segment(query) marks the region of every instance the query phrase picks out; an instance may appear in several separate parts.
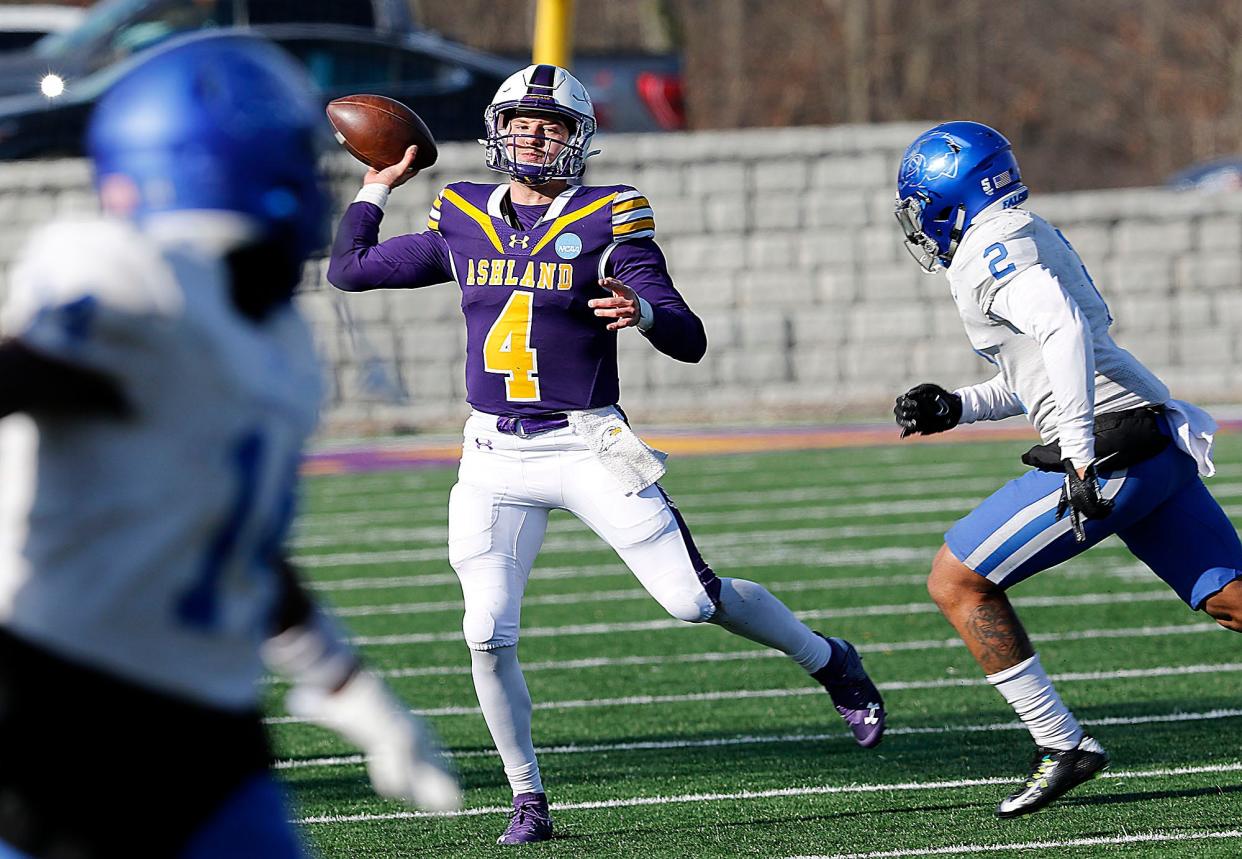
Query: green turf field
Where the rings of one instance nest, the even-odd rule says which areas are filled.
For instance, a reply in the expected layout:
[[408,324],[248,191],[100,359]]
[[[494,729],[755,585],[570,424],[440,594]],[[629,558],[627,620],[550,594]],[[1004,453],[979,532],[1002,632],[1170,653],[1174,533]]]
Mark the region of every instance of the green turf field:
[[[297,539],[297,555],[322,596],[342,611],[369,658],[411,704],[428,713],[455,757],[466,787],[466,814],[445,818],[423,817],[373,795],[356,752],[317,727],[281,722],[278,698],[273,705],[276,750],[305,828],[324,856],[750,857],[971,855],[1012,856],[1235,857],[1242,852],[1242,640],[1189,610],[1113,540],[1014,589],[1015,602],[1066,702],[1113,755],[1113,771],[1034,817],[1002,823],[993,816],[994,805],[1025,772],[1033,746],[928,599],[922,581],[946,526],[1018,471],[1021,444],[987,442],[675,459],[664,484],[681,508],[704,556],[718,573],[762,581],[817,629],[855,641],[886,697],[890,718],[887,739],[872,752],[856,748],[828,699],[793,663],[708,625],[692,627],[669,619],[597,537],[567,514],[555,514],[525,600],[521,654],[535,706],[535,738],[559,833],[553,842],[521,848],[497,848],[510,795],[476,704],[460,632],[460,592],[445,556],[446,504],[453,468],[311,479]],[[1237,523],[1242,516],[1242,436],[1225,436],[1218,445],[1220,472],[1209,485]]]

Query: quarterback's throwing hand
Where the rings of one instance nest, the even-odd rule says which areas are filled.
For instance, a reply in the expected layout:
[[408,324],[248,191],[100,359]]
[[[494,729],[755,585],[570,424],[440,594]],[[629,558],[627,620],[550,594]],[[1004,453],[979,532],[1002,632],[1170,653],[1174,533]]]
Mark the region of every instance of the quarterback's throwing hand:
[[397,164],[386,167],[381,170],[369,168],[363,180],[364,184],[380,183],[395,189],[418,173],[412,166],[418,151],[418,147],[411,144],[406,150],[402,161]]
[[600,286],[612,292],[611,297],[591,299],[588,303],[597,317],[611,318],[614,320],[607,325],[607,330],[617,330],[638,324],[640,317],[640,306],[637,294],[634,290],[615,278],[606,277],[599,280]]
[[959,423],[962,413],[962,402],[960,397],[935,384],[926,383],[918,385],[897,398],[894,408],[895,420],[902,429],[901,438],[917,433],[927,435],[947,431]]

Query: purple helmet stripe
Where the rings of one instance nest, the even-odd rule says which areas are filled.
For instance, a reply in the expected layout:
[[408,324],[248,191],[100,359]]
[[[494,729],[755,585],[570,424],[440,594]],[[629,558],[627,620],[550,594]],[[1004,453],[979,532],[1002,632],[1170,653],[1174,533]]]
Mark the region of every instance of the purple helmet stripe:
[[553,89],[556,67],[552,65],[537,65],[531,76],[530,82],[528,88],[533,89],[537,87],[549,92],[539,94],[550,94],[550,90]]

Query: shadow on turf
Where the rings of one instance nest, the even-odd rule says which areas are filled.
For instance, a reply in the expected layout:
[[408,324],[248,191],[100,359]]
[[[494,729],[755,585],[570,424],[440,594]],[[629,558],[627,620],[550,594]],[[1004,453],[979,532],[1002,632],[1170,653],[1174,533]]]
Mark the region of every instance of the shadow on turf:
[[[850,818],[873,818],[878,815],[893,814],[907,815],[921,813],[964,811],[983,808],[991,814],[991,806],[982,806],[977,802],[963,802],[914,805],[904,804],[887,808],[870,808],[857,811],[844,811],[826,814],[787,816],[775,818],[748,818],[732,822],[713,822],[711,830],[718,832],[733,829],[752,829],[756,827],[825,823]],[[1242,793],[1242,785],[1233,786],[1159,791],[1139,791],[1098,796],[1063,798],[1048,810],[1068,806],[1088,806],[1135,803],[1163,799],[1186,799],[1201,796]],[[657,827],[629,826],[619,829],[579,834],[563,829],[558,830],[554,840],[558,842],[576,842],[583,843],[601,839],[611,839],[642,834],[667,834],[681,832],[702,831],[702,826],[697,824],[685,826],[662,825]],[[1048,812],[1044,811],[1038,816],[1045,818]]]
[[1090,806],[1103,805],[1126,804],[1161,799],[1194,797],[1242,793],[1242,785],[1231,785],[1220,787],[1209,787],[1178,790],[1146,791],[1134,791],[1123,793],[1110,793],[1094,796],[1072,796],[1057,801],[1058,805]]

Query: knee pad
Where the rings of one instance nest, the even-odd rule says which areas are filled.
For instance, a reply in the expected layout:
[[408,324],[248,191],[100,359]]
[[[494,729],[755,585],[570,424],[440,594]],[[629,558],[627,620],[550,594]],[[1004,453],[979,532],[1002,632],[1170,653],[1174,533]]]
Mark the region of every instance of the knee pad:
[[690,623],[703,623],[711,620],[716,611],[716,606],[708,594],[702,588],[695,591],[682,591],[674,593],[660,594],[655,595],[662,607],[673,617],[679,620]]
[[468,647],[472,650],[486,651],[517,644],[518,639],[518,624],[516,619],[510,622],[496,617],[492,612],[484,609],[467,609],[463,619],[463,633]]

